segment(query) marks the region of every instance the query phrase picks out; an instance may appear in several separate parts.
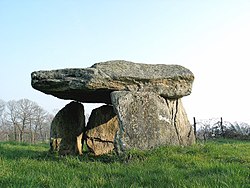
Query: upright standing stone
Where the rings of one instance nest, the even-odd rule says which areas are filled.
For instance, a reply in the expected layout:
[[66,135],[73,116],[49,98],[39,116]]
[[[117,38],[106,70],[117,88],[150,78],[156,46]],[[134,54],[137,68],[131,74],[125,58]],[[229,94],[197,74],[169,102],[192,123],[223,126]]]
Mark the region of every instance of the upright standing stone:
[[111,100],[119,121],[119,129],[115,139],[115,146],[118,153],[126,151],[128,149],[135,148],[144,150],[153,148],[162,145],[189,145],[194,143],[193,131],[182,106],[180,100],[166,100],[153,92],[137,92],[119,91],[111,92]]
[[108,105],[105,105],[93,110],[89,119],[86,130],[86,142],[89,149],[96,155],[100,155],[105,154],[111,152],[114,148],[114,138],[116,133],[118,129],[118,122],[116,114],[114,112],[113,107]]
[[57,113],[51,124],[51,146],[50,150],[53,151],[59,151],[59,153],[63,155],[72,154],[82,154],[82,138],[85,126],[85,123],[84,108],[82,104],[77,102],[72,102],[68,104],[62,109]]
[[195,143],[195,139],[194,130],[188,119],[186,112],[182,104],[182,103],[181,99],[166,99],[166,101],[169,113],[172,121],[171,124],[174,125],[176,133],[177,133],[178,141],[179,144],[178,145],[186,146],[191,145]]

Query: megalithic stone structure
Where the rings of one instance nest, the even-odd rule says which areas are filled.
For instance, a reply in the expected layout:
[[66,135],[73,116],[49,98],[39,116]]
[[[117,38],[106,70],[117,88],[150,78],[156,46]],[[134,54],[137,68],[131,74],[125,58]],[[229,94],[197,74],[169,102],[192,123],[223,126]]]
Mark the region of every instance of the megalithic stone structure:
[[[62,69],[46,71],[36,71],[31,74],[32,81],[31,82],[33,88],[50,95],[63,99],[69,99],[85,103],[105,103],[113,106],[119,125],[118,130],[114,136],[114,145],[118,153],[132,148],[143,149],[148,149],[163,145],[189,145],[195,142],[193,131],[181,102],[181,98],[191,93],[194,76],[192,72],[184,67],[179,65],[151,64],[134,63],[127,61],[120,60],[116,61],[112,61],[97,63],[88,68],[72,69]],[[97,130],[103,130],[95,128]]]

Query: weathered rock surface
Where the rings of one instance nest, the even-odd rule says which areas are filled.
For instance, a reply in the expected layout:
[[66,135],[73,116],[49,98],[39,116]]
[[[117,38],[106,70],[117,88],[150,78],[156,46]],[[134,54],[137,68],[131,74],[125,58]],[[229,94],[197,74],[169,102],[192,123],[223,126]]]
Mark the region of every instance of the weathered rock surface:
[[82,104],[77,102],[71,102],[68,104],[57,113],[53,120],[51,124],[51,146],[50,150],[53,151],[59,151],[59,154],[63,155],[74,154],[82,154],[82,138],[85,126],[85,123],[84,108]]
[[82,154],[82,137],[84,132],[87,145],[95,155],[100,155],[112,151],[114,146],[118,153],[134,148],[144,150],[163,145],[190,145],[194,143],[195,139],[193,131],[181,102],[182,97],[190,94],[194,77],[193,73],[189,70],[179,65],[147,64],[143,64],[124,61],[109,61],[95,64],[89,68],[71,69],[63,69],[48,71],[36,71],[31,74],[32,82],[32,87],[40,91],[57,97],[63,99],[70,99],[82,102],[105,103],[114,105],[112,106],[106,105],[94,110],[91,115],[85,132],[85,126],[84,108],[79,102],[73,102],[67,105],[57,114],[52,123],[51,128],[51,151],[59,150],[60,154]]
[[135,148],[144,150],[153,148],[162,145],[189,145],[195,142],[192,128],[188,120],[180,99],[174,99],[166,100],[153,92],[137,92],[119,91],[111,92],[111,100],[119,121],[119,128],[115,140],[115,147],[118,153],[126,151],[128,149]]
[[86,142],[89,149],[96,155],[100,155],[105,154],[111,152],[114,148],[114,138],[116,133],[118,129],[118,122],[116,114],[114,112],[113,107],[108,105],[105,105],[93,110],[90,117],[87,125],[86,138]]
[[110,61],[94,64],[92,67],[83,69],[64,69],[48,71],[39,71],[31,73],[32,81],[32,87],[47,94],[50,94],[62,99],[70,99],[82,102],[97,102],[110,104],[110,93],[114,91],[123,91],[153,92],[165,98],[180,98],[190,94],[191,92],[194,76],[190,70],[178,65],[170,65],[158,64],[158,65],[134,63],[126,61]]

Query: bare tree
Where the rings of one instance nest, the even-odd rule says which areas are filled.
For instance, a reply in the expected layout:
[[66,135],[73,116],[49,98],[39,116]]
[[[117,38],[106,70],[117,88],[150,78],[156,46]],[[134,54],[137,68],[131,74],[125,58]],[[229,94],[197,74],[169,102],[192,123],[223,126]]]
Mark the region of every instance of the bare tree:
[[0,119],[5,109],[5,102],[4,101],[0,99]]
[[20,140],[22,143],[24,134],[26,128],[29,126],[29,130],[31,130],[33,117],[33,113],[37,107],[37,104],[34,102],[27,99],[22,99],[18,101],[17,102],[17,106],[16,108],[18,116],[19,121],[18,128],[20,132]]
[[13,127],[14,140],[16,141],[20,139],[20,137],[18,133],[18,128],[17,128],[19,123],[18,120],[17,106],[17,102],[14,100],[10,100],[12,101],[8,101],[7,104],[6,121],[10,126],[14,126]]
[[3,115],[5,107],[5,102],[2,100],[0,100],[0,131],[3,132],[4,123],[3,119]]
[[9,134],[8,134],[9,132],[6,120],[6,116],[5,109],[6,103],[2,100],[0,98],[0,138],[1,140],[5,140],[8,141],[9,139]]
[[49,114],[49,113],[39,106],[36,106],[35,111],[34,109],[33,120],[33,128],[34,134],[33,142],[35,142],[37,134],[38,136],[39,134],[39,138],[43,141],[45,141],[47,138],[49,132],[50,126],[51,120],[52,122],[51,118],[53,119],[54,116]]
[[39,139],[43,141],[45,141],[48,136],[50,124],[54,116],[50,114],[42,108],[36,103],[27,99],[22,99],[17,101],[13,100],[8,102],[6,106],[5,119],[4,121],[6,125],[8,125],[14,136],[14,140],[17,140],[21,142],[23,141],[36,142],[38,138]]

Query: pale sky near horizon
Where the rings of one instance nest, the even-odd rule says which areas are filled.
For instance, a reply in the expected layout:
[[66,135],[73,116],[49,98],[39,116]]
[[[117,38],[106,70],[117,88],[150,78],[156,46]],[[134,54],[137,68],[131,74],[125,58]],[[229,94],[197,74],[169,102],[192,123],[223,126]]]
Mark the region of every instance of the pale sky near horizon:
[[[235,121],[244,121],[250,123],[250,117],[249,113],[250,105],[249,72],[250,54],[250,0],[211,0],[207,1],[193,0],[186,1],[182,0],[128,0],[124,1],[110,0],[103,1],[99,0],[93,1],[81,0],[35,0],[0,0],[0,83],[1,87],[0,98],[5,101],[27,98],[36,102],[46,110],[51,112],[55,109],[61,109],[68,101],[64,101],[32,89],[30,75],[32,71],[66,68],[83,68],[88,67],[95,63],[110,60],[126,60],[135,62],[155,64],[178,64],[190,69],[194,73],[195,77],[192,94],[182,99],[189,118],[195,117],[201,119],[206,119],[214,117],[222,117],[226,120]],[[87,112],[91,108],[91,105],[86,105]]]

